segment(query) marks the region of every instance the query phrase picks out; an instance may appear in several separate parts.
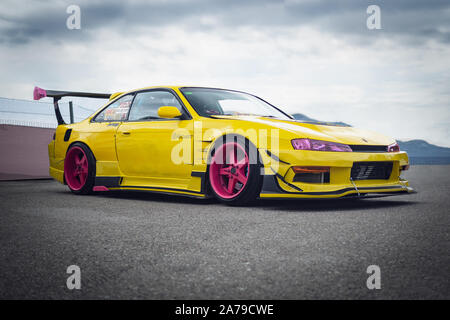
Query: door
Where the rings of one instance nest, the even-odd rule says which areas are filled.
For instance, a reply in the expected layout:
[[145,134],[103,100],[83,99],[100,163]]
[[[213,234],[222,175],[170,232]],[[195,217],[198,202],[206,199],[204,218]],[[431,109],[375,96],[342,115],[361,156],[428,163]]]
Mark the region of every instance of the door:
[[[120,168],[125,177],[123,185],[138,185],[165,186],[184,189],[190,180],[192,167],[192,143],[193,121],[175,94],[171,90],[155,89],[137,93],[134,100],[129,113],[128,121],[121,123],[118,129],[116,139],[116,149]],[[158,116],[158,109],[163,106],[173,106],[178,108],[182,114],[182,118],[164,119]],[[180,151],[180,145],[186,147]]]
[[130,94],[117,99],[96,115],[90,123],[89,128],[88,143],[92,150],[97,161],[97,176],[115,176],[119,175],[115,145],[115,135],[121,121],[125,120],[127,116],[134,95]]

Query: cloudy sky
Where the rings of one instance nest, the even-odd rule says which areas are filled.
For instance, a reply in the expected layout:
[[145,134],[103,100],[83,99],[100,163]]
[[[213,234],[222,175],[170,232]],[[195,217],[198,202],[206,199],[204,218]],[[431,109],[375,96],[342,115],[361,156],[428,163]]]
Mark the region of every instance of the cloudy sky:
[[[320,120],[346,122],[355,126],[372,129],[402,140],[420,138],[439,145],[450,146],[450,0],[351,1],[345,0],[228,0],[80,1],[29,1],[3,0],[0,15],[0,97],[31,99],[34,85],[50,89],[108,92],[121,91],[153,85],[181,84],[220,87],[242,90],[258,95],[291,113],[299,112]],[[81,8],[81,30],[70,30],[66,27],[67,7],[73,3]],[[369,30],[365,22],[369,16],[366,11],[369,5],[378,5],[381,10],[381,30]]]

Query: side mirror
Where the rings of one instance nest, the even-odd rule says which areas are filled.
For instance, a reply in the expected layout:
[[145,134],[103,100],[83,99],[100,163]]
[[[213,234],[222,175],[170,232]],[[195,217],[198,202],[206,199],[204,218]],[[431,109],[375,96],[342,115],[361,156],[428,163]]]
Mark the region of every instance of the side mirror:
[[158,116],[161,118],[165,118],[169,119],[178,118],[182,116],[181,112],[176,107],[172,106],[163,106],[158,109]]

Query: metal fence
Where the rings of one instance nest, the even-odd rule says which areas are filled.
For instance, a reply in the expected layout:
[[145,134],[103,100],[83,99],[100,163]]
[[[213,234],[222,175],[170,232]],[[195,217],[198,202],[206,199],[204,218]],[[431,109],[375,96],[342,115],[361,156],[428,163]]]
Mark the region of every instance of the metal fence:
[[[57,128],[57,122],[55,116],[53,103],[46,102],[5,98],[0,98],[0,124],[46,128]],[[71,111],[70,107],[71,101],[59,102],[62,115],[66,123],[77,122],[83,120],[91,115],[97,107],[89,108],[73,103],[73,108]]]
[[0,119],[0,124],[8,125],[23,126],[31,127],[48,128],[56,128],[57,126],[56,122],[54,123],[49,123],[34,121],[15,120],[13,119]]

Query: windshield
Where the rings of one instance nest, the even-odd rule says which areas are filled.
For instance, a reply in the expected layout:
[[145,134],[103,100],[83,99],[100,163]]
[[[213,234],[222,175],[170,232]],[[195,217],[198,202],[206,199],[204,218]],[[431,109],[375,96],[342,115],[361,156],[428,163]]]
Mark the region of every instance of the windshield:
[[200,116],[208,117],[221,115],[230,116],[256,116],[271,117],[285,119],[289,119],[288,116],[271,105],[256,97],[245,93],[220,89],[200,88],[182,88],[181,91],[191,105]]

